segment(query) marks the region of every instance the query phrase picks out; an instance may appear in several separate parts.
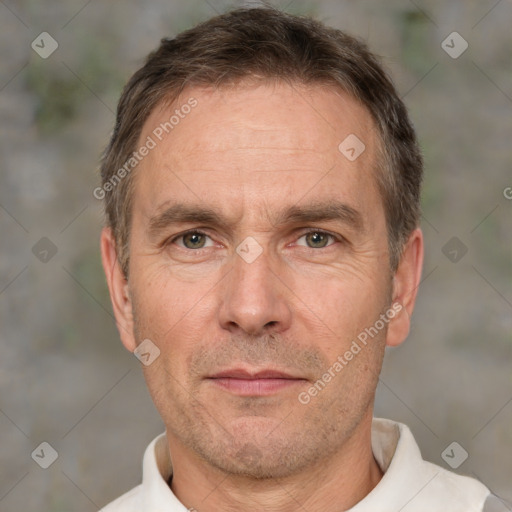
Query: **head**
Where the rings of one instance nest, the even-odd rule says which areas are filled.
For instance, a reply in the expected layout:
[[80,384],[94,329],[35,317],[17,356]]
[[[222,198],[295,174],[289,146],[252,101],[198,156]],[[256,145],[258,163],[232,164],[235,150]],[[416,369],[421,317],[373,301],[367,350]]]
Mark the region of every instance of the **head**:
[[[127,83],[118,106],[116,125],[100,167],[107,222],[102,234],[102,257],[122,342],[131,352],[146,338],[159,348],[160,356],[144,369],[148,387],[167,428],[169,439],[221,470],[263,479],[292,474],[342,448],[361,424],[369,419],[386,344],[396,346],[406,338],[422,266],[422,237],[418,225],[422,160],[406,109],[378,61],[362,42],[313,20],[293,16],[271,9],[240,9],[212,19],[171,39],[165,39]],[[284,372],[295,379],[281,389],[253,395],[226,389],[214,375],[237,368],[253,373],[262,369]]]

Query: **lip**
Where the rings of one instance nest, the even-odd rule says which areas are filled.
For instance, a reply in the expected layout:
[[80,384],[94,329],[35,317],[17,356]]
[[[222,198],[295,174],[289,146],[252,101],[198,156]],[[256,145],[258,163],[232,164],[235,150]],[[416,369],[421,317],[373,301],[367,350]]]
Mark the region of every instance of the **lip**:
[[221,378],[227,378],[251,380],[258,379],[296,379],[298,378],[291,375],[281,371],[266,369],[254,371],[250,371],[240,368],[235,369],[230,369],[223,371],[217,373],[209,377],[214,379]]
[[305,383],[306,379],[295,377],[283,371],[267,369],[253,371],[237,368],[239,369],[231,369],[219,372],[209,377],[208,380],[227,391],[242,396],[268,396],[297,385]]

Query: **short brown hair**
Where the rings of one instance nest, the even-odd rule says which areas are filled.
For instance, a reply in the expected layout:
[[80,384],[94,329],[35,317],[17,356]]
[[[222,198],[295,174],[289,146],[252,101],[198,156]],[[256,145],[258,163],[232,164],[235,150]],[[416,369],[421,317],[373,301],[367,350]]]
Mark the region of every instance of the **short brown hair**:
[[342,89],[364,104],[371,114],[379,133],[379,156],[376,163],[376,180],[385,207],[391,267],[396,270],[404,244],[419,222],[420,210],[420,192],[423,170],[423,164],[415,133],[404,104],[377,58],[362,41],[307,17],[291,15],[270,7],[236,9],[202,23],[172,38],[162,38],[159,48],[148,56],[144,65],[134,74],[126,85],[119,101],[114,132],[101,160],[101,175],[107,222],[115,237],[118,259],[125,276],[128,276],[129,255],[128,250],[134,173],[124,173],[125,177],[112,184],[115,174],[133,156],[144,123],[155,107],[165,100],[171,102],[188,86],[210,86],[235,85],[245,79],[260,77],[265,80],[280,80],[307,85],[324,84]]

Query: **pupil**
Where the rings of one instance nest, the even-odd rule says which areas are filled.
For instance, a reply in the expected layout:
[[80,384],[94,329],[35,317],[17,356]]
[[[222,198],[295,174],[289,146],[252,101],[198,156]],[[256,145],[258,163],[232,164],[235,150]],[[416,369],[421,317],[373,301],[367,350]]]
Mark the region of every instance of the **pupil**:
[[190,243],[192,245],[197,247],[202,245],[201,242],[201,237],[203,236],[197,233],[192,233],[194,234],[190,234],[187,236]]
[[313,240],[312,241],[313,244],[322,244],[322,238],[325,236],[320,233],[316,232],[315,232],[310,235]]

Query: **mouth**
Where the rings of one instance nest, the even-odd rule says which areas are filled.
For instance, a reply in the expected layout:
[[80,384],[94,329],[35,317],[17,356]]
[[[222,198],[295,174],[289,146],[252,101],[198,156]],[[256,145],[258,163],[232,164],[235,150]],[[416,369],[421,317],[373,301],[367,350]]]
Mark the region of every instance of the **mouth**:
[[268,396],[284,390],[289,389],[300,384],[304,384],[307,380],[300,377],[296,377],[284,372],[268,369],[253,371],[238,368],[222,371],[206,378],[208,381],[224,390],[240,396]]

